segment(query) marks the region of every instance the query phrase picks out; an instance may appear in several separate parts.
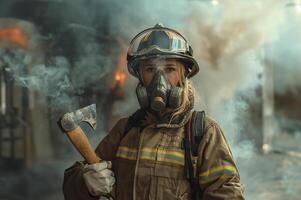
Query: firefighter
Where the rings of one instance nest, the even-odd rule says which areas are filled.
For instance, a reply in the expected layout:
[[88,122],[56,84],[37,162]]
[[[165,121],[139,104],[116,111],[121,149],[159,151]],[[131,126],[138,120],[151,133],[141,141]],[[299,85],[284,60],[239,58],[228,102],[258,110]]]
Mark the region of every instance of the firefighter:
[[[192,84],[189,79],[199,72],[199,67],[193,56],[192,49],[182,35],[173,29],[167,28],[159,23],[153,27],[140,32],[132,41],[128,51],[128,71],[139,80],[136,92],[140,108],[128,118],[123,118],[119,120],[109,133],[100,143],[96,149],[98,156],[105,161],[95,164],[89,165],[84,162],[78,162],[65,171],[63,187],[64,195],[66,200],[92,200],[104,196],[120,200],[143,200],[147,199],[160,200],[174,200],[179,199],[186,200],[195,199],[212,200],[239,200],[244,199],[243,194],[244,189],[240,181],[239,173],[233,158],[230,148],[222,130],[216,122],[207,116],[203,120],[202,138],[196,146],[196,157],[191,157],[194,164],[188,165],[189,156],[185,156],[187,151],[194,148],[188,148],[182,143],[187,136],[187,124],[191,122],[193,106],[193,91]],[[193,184],[187,173],[192,169],[195,174],[196,180]],[[112,168],[108,168],[107,160],[112,162]]]

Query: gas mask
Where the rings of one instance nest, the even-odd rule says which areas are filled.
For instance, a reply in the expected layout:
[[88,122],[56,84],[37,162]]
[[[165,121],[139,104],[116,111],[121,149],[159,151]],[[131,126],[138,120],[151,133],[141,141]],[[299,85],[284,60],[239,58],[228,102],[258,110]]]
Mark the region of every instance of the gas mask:
[[158,69],[149,85],[145,87],[141,82],[137,85],[136,92],[137,97],[140,105],[143,108],[150,108],[155,111],[160,112],[165,110],[165,108],[176,108],[180,106],[181,104],[181,97],[183,89],[180,87],[176,86],[172,86],[165,76],[164,72],[161,72],[163,71]]

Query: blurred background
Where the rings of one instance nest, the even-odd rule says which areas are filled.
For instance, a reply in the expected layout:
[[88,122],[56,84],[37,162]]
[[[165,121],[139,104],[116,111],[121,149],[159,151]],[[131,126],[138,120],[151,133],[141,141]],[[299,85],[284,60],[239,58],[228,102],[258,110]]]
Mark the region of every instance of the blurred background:
[[128,116],[138,108],[135,92],[137,81],[128,74],[126,64],[126,54],[130,39],[139,32],[160,22],[183,33],[191,44],[200,66],[200,73],[192,79],[196,92],[194,109],[203,110],[221,124],[231,145],[232,150],[240,171],[241,179],[246,188],[246,199],[273,200],[284,199],[291,200],[300,199],[301,185],[301,77],[301,1],[293,0],[175,0],[158,1],[133,0],[0,0],[0,200],[29,200],[33,199],[56,200],[63,200],[62,187],[63,171],[77,160],[83,160],[57,126],[57,120],[64,113],[95,103],[97,104],[97,130],[93,131],[83,125],[94,148],[120,117]]

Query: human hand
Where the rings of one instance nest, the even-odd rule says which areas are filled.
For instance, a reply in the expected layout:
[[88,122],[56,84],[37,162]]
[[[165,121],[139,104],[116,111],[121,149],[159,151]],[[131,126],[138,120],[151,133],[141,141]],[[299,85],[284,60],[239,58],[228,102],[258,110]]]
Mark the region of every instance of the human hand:
[[84,166],[84,169],[83,178],[86,185],[90,194],[94,196],[98,196],[107,194],[111,192],[115,181],[114,172],[109,169],[108,168],[108,162],[104,161],[101,162],[93,164],[88,164]]

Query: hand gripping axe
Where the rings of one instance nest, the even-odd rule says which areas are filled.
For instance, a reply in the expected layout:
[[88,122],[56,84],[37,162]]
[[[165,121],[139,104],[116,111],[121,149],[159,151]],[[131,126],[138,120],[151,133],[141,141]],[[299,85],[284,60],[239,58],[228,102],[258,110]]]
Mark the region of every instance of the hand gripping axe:
[[[89,164],[92,164],[100,162],[101,160],[96,154],[94,150],[90,144],[88,138],[79,125],[81,122],[85,122],[89,124],[92,128],[94,131],[96,128],[96,106],[97,105],[93,104],[77,110],[73,112],[69,112],[64,114],[60,119],[58,123],[62,131],[66,133],[68,137],[74,146],[80,153]],[[109,168],[111,167],[111,163],[107,163]]]

